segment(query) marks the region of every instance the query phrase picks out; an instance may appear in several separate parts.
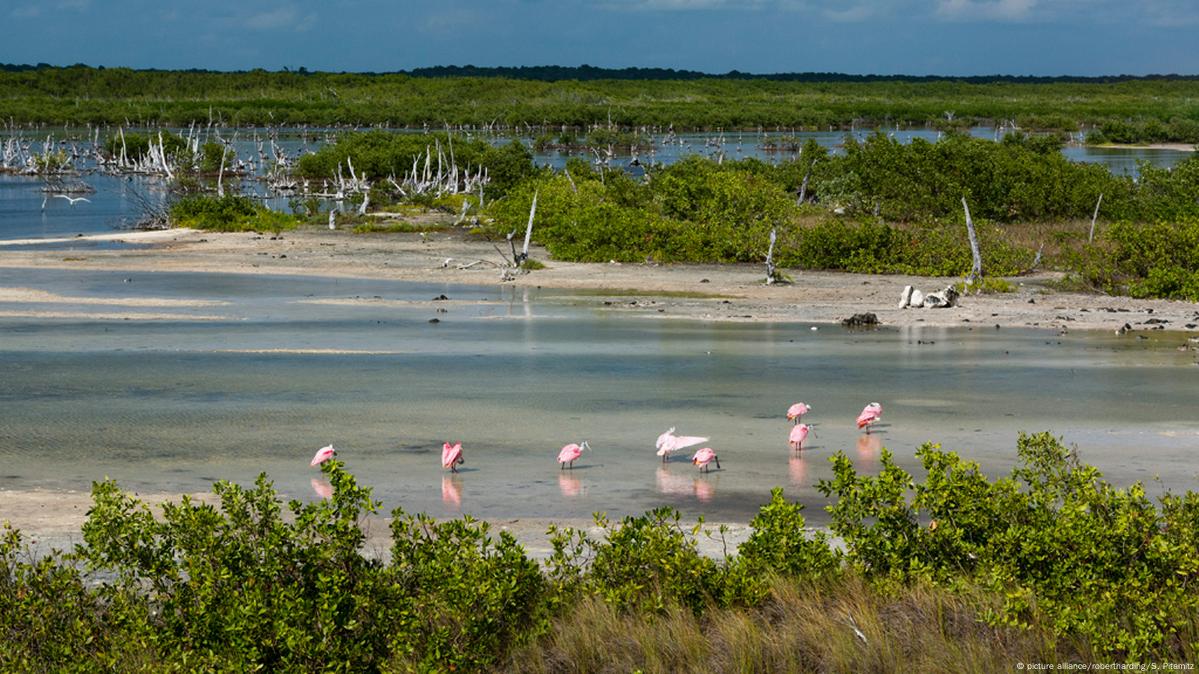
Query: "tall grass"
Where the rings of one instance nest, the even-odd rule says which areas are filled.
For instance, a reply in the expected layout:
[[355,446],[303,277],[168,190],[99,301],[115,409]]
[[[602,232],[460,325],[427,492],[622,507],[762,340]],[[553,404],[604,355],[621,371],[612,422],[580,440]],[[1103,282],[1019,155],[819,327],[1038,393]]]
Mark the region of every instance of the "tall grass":
[[1011,670],[1017,662],[1089,662],[1095,659],[1086,644],[1056,638],[1040,623],[1025,628],[989,626],[983,619],[984,610],[997,608],[1000,602],[993,594],[967,586],[953,592],[926,584],[885,588],[852,573],[802,581],[774,577],[767,597],[757,608],[712,608],[701,616],[675,605],[660,613],[622,611],[595,597],[584,598],[553,622],[543,638],[511,654],[504,671],[534,674],[563,674],[571,672],[849,672],[960,672],[984,674]]

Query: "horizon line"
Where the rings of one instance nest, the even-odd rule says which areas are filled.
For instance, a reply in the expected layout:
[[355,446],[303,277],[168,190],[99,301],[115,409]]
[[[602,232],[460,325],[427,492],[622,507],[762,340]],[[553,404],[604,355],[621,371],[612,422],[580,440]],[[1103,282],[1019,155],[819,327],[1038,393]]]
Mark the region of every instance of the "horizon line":
[[275,69],[260,67],[234,69],[138,67],[119,65],[93,65],[79,62],[65,65],[41,62],[34,64],[0,63],[0,72],[23,72],[80,68],[95,70],[126,70],[134,72],[176,72],[202,74],[243,74],[257,72],[312,75],[361,75],[372,76],[403,75],[425,78],[450,77],[486,77],[564,81],[581,79],[568,74],[587,74],[586,79],[633,79],[627,75],[641,75],[635,79],[715,79],[833,81],[946,81],[1103,82],[1146,80],[1198,80],[1199,74],[1167,73],[1084,75],[1059,74],[1051,75],[1023,75],[995,73],[970,75],[857,73],[828,71],[797,71],[751,72],[734,69],[724,72],[715,72],[654,66],[631,66],[620,68],[596,66],[585,63],[575,66],[549,64],[512,66],[436,65],[393,70],[335,70],[309,69],[304,66],[281,66]]

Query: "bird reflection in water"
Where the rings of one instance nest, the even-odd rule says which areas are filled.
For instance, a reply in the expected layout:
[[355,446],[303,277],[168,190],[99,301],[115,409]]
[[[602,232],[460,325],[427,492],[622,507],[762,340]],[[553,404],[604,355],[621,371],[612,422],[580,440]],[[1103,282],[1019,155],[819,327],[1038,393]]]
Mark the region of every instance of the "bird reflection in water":
[[788,466],[790,479],[793,485],[798,486],[806,486],[807,463],[802,456],[794,455],[790,457]]
[[709,502],[714,498],[716,490],[714,480],[719,478],[710,478],[706,476],[698,478],[688,475],[672,474],[666,466],[660,466],[655,474],[656,488],[660,494],[684,497],[693,496],[701,502]]
[[317,496],[323,499],[327,499],[333,497],[333,489],[331,485],[328,481],[316,478],[312,478],[310,483],[313,490]]
[[558,482],[560,490],[563,496],[569,498],[577,497],[581,494],[582,488],[582,481],[577,477],[572,474],[562,471],[560,471]]
[[455,510],[459,509],[461,505],[461,478],[453,475],[442,475],[441,492],[443,504],[448,507]]
[[873,471],[877,466],[879,453],[881,449],[882,443],[881,438],[876,434],[862,434],[857,439],[857,455],[856,468],[861,471]]

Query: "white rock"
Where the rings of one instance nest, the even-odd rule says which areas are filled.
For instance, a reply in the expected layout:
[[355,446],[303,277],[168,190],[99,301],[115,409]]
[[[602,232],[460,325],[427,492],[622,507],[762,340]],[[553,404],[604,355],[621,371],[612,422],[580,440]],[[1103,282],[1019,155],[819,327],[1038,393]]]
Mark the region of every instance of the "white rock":
[[902,292],[900,301],[898,306],[900,309],[907,308],[910,304],[914,288],[910,285],[906,285]]
[[913,289],[909,299],[909,306],[916,308],[924,307],[924,296],[923,292],[917,289]]

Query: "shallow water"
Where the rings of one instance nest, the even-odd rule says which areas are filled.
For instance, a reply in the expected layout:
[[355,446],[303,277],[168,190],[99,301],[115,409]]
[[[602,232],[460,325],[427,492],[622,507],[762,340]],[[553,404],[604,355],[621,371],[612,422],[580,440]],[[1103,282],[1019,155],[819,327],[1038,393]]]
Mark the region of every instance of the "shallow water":
[[[878,470],[880,445],[892,449],[904,467],[915,468],[914,450],[922,441],[937,441],[978,461],[993,475],[1011,469],[1017,430],[1054,430],[1119,484],[1162,477],[1150,490],[1194,488],[1199,471],[1199,421],[1195,417],[1199,376],[1193,354],[1176,350],[1186,337],[1161,333],[1149,340],[1020,330],[917,329],[851,333],[832,326],[700,322],[602,311],[591,300],[563,292],[299,277],[259,278],[238,275],[0,270],[0,287],[26,287],[82,299],[77,305],[1,302],[0,371],[0,487],[82,488],[108,475],[137,490],[205,490],[215,478],[246,482],[266,470],[286,495],[312,500],[325,485],[307,462],[317,447],[333,442],[349,466],[387,505],[442,515],[465,511],[481,517],[585,517],[596,510],[623,515],[666,504],[716,520],[746,521],[775,484],[814,507],[823,503],[813,484],[830,476],[828,457],[840,449],[865,471]],[[724,469],[703,476],[681,456],[664,466],[654,455],[653,439],[671,425],[682,434],[709,435]],[[787,449],[786,407],[800,399],[812,403],[817,435],[799,459]],[[81,313],[162,312],[217,320],[107,321],[10,316],[49,309]],[[438,465],[442,440],[462,440],[467,461],[460,475],[449,476]],[[874,399],[886,407],[882,428],[865,437],[851,423],[862,406]],[[592,446],[573,471],[560,471],[554,459],[562,444],[586,439]],[[86,304],[103,298],[160,298],[161,307]],[[824,520],[818,506],[807,512],[815,523]],[[428,302],[444,292],[450,301]]]

